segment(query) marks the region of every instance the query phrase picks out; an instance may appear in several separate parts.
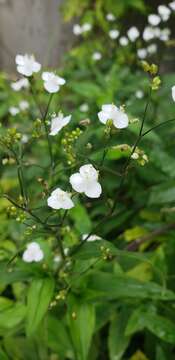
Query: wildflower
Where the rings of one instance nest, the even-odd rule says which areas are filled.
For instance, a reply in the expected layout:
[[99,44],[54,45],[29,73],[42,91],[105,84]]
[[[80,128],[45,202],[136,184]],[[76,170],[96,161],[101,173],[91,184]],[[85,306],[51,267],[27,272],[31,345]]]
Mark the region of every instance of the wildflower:
[[162,21],[166,22],[169,18],[171,14],[171,11],[167,6],[163,5],[159,5],[158,8],[158,12],[162,20]]
[[109,37],[114,40],[118,38],[119,34],[119,30],[115,29],[111,30],[109,32]]
[[169,7],[174,11],[175,11],[175,1],[171,1],[173,2],[169,3]]
[[73,27],[73,31],[74,35],[78,36],[82,34],[82,29],[80,25],[79,24],[75,24]]
[[140,99],[144,97],[144,94],[142,90],[137,90],[135,94],[136,98]]
[[153,26],[156,26],[160,23],[161,19],[159,15],[155,14],[150,14],[148,17],[148,23]]
[[52,72],[43,72],[42,74],[42,78],[44,82],[44,88],[50,93],[55,93],[59,91],[61,85],[64,85],[66,81],[62,78],[57,75],[56,75]]
[[23,144],[27,143],[29,139],[28,136],[29,135],[23,134],[21,140],[21,141]]
[[83,33],[86,32],[90,31],[92,29],[92,25],[89,23],[84,23],[82,26],[82,31]]
[[19,91],[23,88],[28,88],[29,86],[29,82],[27,78],[22,78],[17,81],[12,83],[11,84],[11,88],[15,91]]
[[52,116],[51,121],[51,128],[50,135],[54,136],[55,135],[64,127],[69,123],[71,119],[71,115],[64,117],[64,115],[60,112],[57,117],[54,113]]
[[175,100],[175,86],[173,86],[172,89],[172,96],[174,102]]
[[128,126],[128,117],[124,112],[123,110],[116,107],[116,106],[112,104],[102,105],[102,110],[98,113],[98,117],[101,123],[106,124],[108,120],[112,120],[113,124],[115,127],[120,129],[124,128]]
[[102,56],[103,55],[99,52],[97,51],[93,53],[92,58],[94,61],[98,61],[101,60]]
[[129,38],[131,42],[135,42],[137,38],[138,38],[140,34],[138,30],[138,29],[134,26],[130,28],[127,33],[128,37]]
[[27,245],[27,249],[24,252],[22,257],[23,261],[30,263],[31,262],[37,262],[41,261],[44,257],[44,254],[40,247],[38,243],[34,242],[31,242],[31,243]]
[[83,193],[90,198],[96,198],[100,197],[102,190],[100,183],[98,181],[98,171],[90,164],[86,164],[88,165],[81,166],[79,170],[79,172],[75,173],[71,176],[69,180],[74,190],[80,193]]
[[[145,27],[145,28],[143,32],[143,39],[146,41],[152,40],[153,38],[157,37],[156,35],[156,31],[158,30],[154,30],[156,29],[151,27],[152,26],[149,26]],[[155,28],[157,29],[159,28]]]
[[157,44],[152,44],[147,47],[147,52],[151,55],[157,52]]
[[123,46],[127,46],[129,42],[127,37],[123,36],[119,39],[119,42],[122,47]]
[[48,198],[47,202],[49,207],[50,207],[57,210],[60,209],[70,209],[75,206],[74,205],[73,201],[71,200],[71,196],[68,192],[64,191],[59,188],[57,188],[52,192],[50,197]]
[[140,59],[145,59],[147,56],[147,50],[144,48],[139,49],[137,50],[137,54]]
[[89,107],[87,103],[82,103],[84,104],[80,105],[79,110],[82,112],[87,112],[89,109]]
[[17,55],[15,60],[17,65],[17,71],[23,75],[28,76],[32,76],[34,72],[35,73],[39,72],[41,68],[41,64],[37,62],[36,61],[34,56],[32,55],[25,54],[24,56],[22,55]]
[[20,111],[18,107],[12,106],[9,108],[9,112],[12,116],[16,116]]
[[115,15],[111,13],[109,13],[106,15],[106,19],[111,22],[115,21],[116,19]]
[[20,101],[19,105],[19,109],[23,111],[27,110],[29,107],[29,103],[27,101],[23,100],[24,101]]
[[159,38],[161,41],[168,41],[170,36],[171,32],[169,28],[165,28],[161,30]]

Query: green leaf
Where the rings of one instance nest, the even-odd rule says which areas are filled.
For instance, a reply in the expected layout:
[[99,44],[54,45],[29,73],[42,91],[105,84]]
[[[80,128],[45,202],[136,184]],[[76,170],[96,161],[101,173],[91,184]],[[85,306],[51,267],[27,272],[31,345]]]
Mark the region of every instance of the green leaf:
[[150,192],[149,200],[149,204],[151,205],[156,204],[163,204],[170,203],[175,201],[175,186],[174,181],[166,181],[168,182],[159,185],[153,186]]
[[47,320],[48,338],[48,345],[52,350],[56,352],[63,358],[68,357],[68,354],[73,353],[72,345],[69,336],[68,332],[65,325],[62,320],[56,318],[52,316],[49,316]]
[[[85,207],[80,204],[76,204],[76,207],[72,208],[69,213],[70,217],[74,220],[75,224],[75,228],[82,234],[85,234],[90,232],[92,228],[92,226],[90,218],[87,212]],[[83,222],[82,220],[83,218]]]
[[48,306],[50,302],[53,295],[54,286],[54,282],[53,279],[49,278],[40,278],[42,279],[37,279],[32,282],[28,292],[27,303],[27,312],[26,331],[28,336],[30,336],[35,332],[37,328],[44,316],[48,308]]
[[128,322],[125,334],[129,336],[129,335],[133,335],[135,332],[140,331],[146,328],[156,336],[160,338],[162,340],[167,342],[171,344],[175,344],[175,327],[174,323],[170,320],[164,317],[157,314],[156,313],[156,309],[152,306],[149,307],[145,306],[141,306],[141,307],[135,310],[131,316]]
[[73,344],[76,356],[76,360],[87,360],[89,350],[93,333],[95,326],[95,313],[94,306],[91,304],[82,302],[78,299],[73,296],[69,297],[68,310],[68,323]]
[[129,343],[129,337],[125,335],[125,329],[128,318],[128,312],[126,307],[120,311],[120,313],[115,315],[111,321],[109,331],[108,345],[110,357],[110,360],[120,360],[126,349]]
[[13,328],[19,324],[24,320],[26,313],[26,307],[24,304],[16,303],[14,306],[14,304],[11,306],[0,312],[0,329],[9,329]]
[[87,277],[87,289],[85,293],[86,298],[91,299],[97,299],[101,298],[106,299],[134,298],[144,299],[148,298],[149,299],[171,300],[175,299],[175,295],[172,291],[165,289],[159,285],[155,283],[151,282],[144,283],[140,281],[130,278],[125,275],[118,275],[102,272],[97,272],[88,276]]

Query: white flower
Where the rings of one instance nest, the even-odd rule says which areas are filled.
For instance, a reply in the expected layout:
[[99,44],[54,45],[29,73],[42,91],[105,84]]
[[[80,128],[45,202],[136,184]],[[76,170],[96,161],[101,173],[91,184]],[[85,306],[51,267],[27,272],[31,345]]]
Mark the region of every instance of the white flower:
[[57,210],[60,209],[70,209],[75,206],[74,205],[73,201],[71,199],[71,195],[67,192],[64,191],[59,188],[57,188],[52,192],[50,197],[48,198],[47,202],[49,207],[50,207]]
[[31,262],[37,262],[41,261],[44,257],[44,254],[40,247],[38,243],[34,242],[31,242],[31,243],[27,245],[27,249],[24,252],[22,257],[23,261],[30,263]]
[[17,55],[15,60],[17,65],[17,71],[23,75],[28,76],[32,76],[34,72],[35,73],[39,72],[41,68],[41,64],[35,61],[35,57],[32,55],[25,54],[24,56],[22,55]]
[[173,2],[169,3],[169,6],[174,12],[175,8],[175,1],[171,1]]
[[172,96],[174,103],[175,101],[175,86],[173,86],[172,89]]
[[74,190],[80,193],[83,193],[90,198],[96,198],[100,197],[102,190],[100,183],[98,181],[98,171],[90,164],[86,164],[88,165],[81,166],[78,172],[72,175],[71,176],[69,180]]
[[127,46],[129,42],[128,38],[124,36],[122,36],[119,40],[120,45],[123,46]]
[[89,109],[89,105],[87,103],[83,103],[82,106],[81,104],[79,108],[81,112],[87,112]]
[[161,41],[168,41],[170,36],[171,32],[169,28],[165,28],[161,30],[159,38]]
[[156,26],[160,23],[161,19],[159,15],[155,14],[150,14],[148,17],[148,23],[153,26]]
[[44,82],[44,88],[50,93],[55,93],[59,91],[61,85],[64,85],[66,81],[62,78],[57,75],[56,75],[52,72],[43,72],[42,74],[42,78]]
[[111,30],[109,32],[109,37],[114,40],[115,39],[117,39],[119,35],[119,30],[115,29]]
[[132,159],[137,160],[139,157],[138,153],[134,152],[131,156]]
[[115,127],[121,129],[127,127],[129,122],[128,120],[128,116],[125,114],[123,110],[116,107],[116,106],[112,104],[102,105],[102,110],[98,113],[98,117],[100,121],[101,122],[105,125],[108,120],[112,120]]
[[9,113],[13,116],[15,116],[20,112],[19,108],[15,107],[16,106],[11,106],[9,109]]
[[140,59],[145,59],[147,56],[147,49],[143,48],[137,50],[137,54]]
[[75,24],[73,27],[73,31],[74,35],[78,36],[82,34],[82,28],[79,24]]
[[55,136],[53,135],[55,135],[64,127],[69,123],[71,119],[71,115],[64,117],[64,115],[60,112],[57,117],[54,113],[52,116],[51,121],[51,130],[49,135]]
[[111,22],[115,21],[116,19],[115,15],[111,13],[109,13],[106,15],[106,19]]
[[29,135],[23,134],[21,140],[21,141],[23,144],[27,143],[29,139],[28,136]]
[[82,32],[84,32],[82,33],[90,31],[92,29],[92,25],[89,23],[84,23],[81,28],[82,28]]
[[156,38],[155,30],[156,29],[149,26],[148,26],[144,29],[143,34],[143,39],[146,41],[152,40],[155,36]]
[[27,101],[23,100],[24,101],[20,101],[19,106],[20,110],[23,111],[29,108],[29,103]]
[[59,264],[62,260],[61,256],[59,255],[55,255],[54,259],[53,259],[55,263]]
[[144,94],[142,90],[137,90],[135,94],[136,98],[140,99],[144,97]]
[[101,60],[102,56],[103,55],[99,52],[97,51],[93,53],[92,58],[94,61],[98,61]]
[[148,53],[151,55],[157,52],[157,44],[156,44],[152,43],[154,44],[149,45],[147,48]]
[[98,235],[93,234],[89,236],[89,234],[83,234],[82,237],[83,242],[85,239],[86,241],[86,237],[88,242],[89,240],[91,242],[92,241],[101,240],[101,237],[97,236]]
[[127,33],[128,37],[129,38],[131,42],[135,42],[137,38],[138,38],[140,34],[138,29],[134,26],[130,28]]
[[158,8],[158,12],[160,16],[163,21],[167,21],[169,18],[171,14],[171,11],[167,6],[163,5],[159,5]]
[[15,91],[19,91],[23,88],[28,88],[29,86],[29,82],[27,78],[23,78],[19,80],[18,81],[11,83],[11,88]]

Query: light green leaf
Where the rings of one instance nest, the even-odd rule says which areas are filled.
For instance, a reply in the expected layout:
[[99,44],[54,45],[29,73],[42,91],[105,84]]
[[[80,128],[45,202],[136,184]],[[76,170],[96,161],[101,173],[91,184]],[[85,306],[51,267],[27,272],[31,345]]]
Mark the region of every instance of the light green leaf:
[[68,323],[71,336],[76,356],[76,360],[87,360],[89,350],[95,326],[95,313],[94,306],[88,303],[84,303],[72,296],[69,298],[68,309]]
[[43,318],[47,310],[53,294],[54,287],[54,283],[53,279],[49,278],[40,278],[42,279],[37,279],[32,282],[28,292],[27,303],[27,312],[26,331],[28,336],[32,335],[36,330],[39,324]]
[[109,331],[108,345],[110,357],[110,360],[120,360],[126,349],[129,343],[129,337],[125,335],[125,329],[128,318],[128,312],[126,308],[124,308],[119,312],[121,313],[116,314],[111,321]]

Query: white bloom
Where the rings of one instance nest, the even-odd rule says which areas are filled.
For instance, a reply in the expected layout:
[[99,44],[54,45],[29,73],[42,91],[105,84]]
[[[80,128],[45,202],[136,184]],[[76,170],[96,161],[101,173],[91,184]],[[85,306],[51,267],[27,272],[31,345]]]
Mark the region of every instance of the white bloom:
[[175,101],[175,86],[173,86],[172,89],[172,96],[174,103]]
[[23,134],[21,140],[21,141],[23,144],[27,143],[29,139],[28,136],[29,135]]
[[161,41],[168,41],[170,37],[171,32],[169,28],[165,28],[161,30],[159,38]]
[[9,113],[13,116],[15,116],[20,112],[19,108],[15,107],[16,106],[11,106],[9,109]]
[[159,37],[160,31],[160,29],[158,28],[154,28],[150,26],[148,26],[144,29],[143,34],[143,38],[146,42],[147,41],[154,39],[152,38]]
[[64,115],[60,112],[57,117],[54,113],[52,116],[51,121],[51,128],[50,135],[54,136],[55,135],[64,127],[69,123],[71,119],[71,115],[64,117]]
[[90,31],[92,29],[92,25],[89,23],[84,23],[81,28],[82,28],[82,32],[84,32],[82,33]]
[[106,18],[107,20],[112,22],[116,20],[116,18],[114,14],[110,13],[109,12],[106,16]]
[[102,190],[100,183],[98,181],[98,171],[90,164],[86,164],[88,165],[81,166],[78,172],[72,175],[71,176],[69,180],[74,190],[80,193],[85,193],[85,195],[91,198],[96,198],[100,197]]
[[167,6],[163,5],[159,5],[158,8],[158,12],[160,16],[163,21],[167,21],[169,18],[171,14],[171,11]]
[[19,106],[20,110],[24,111],[29,108],[29,103],[27,101],[23,100],[24,101],[20,101]]
[[31,262],[38,262],[40,261],[44,258],[44,254],[40,247],[38,243],[34,242],[31,243],[27,245],[27,249],[24,252],[22,257],[23,261],[30,263]]
[[137,50],[137,54],[140,59],[145,59],[147,56],[147,49],[143,48]]
[[52,72],[43,72],[42,74],[42,78],[44,82],[44,88],[50,93],[54,93],[59,91],[61,85],[64,85],[66,81],[62,78],[57,75],[56,75]]
[[73,201],[71,199],[71,195],[67,192],[64,191],[59,188],[57,188],[52,192],[50,197],[48,198],[47,202],[49,207],[50,207],[57,210],[60,209],[70,209],[75,206],[74,205]]
[[55,263],[59,264],[62,260],[61,256],[59,255],[55,255],[54,259],[53,259]]
[[82,28],[79,24],[75,24],[73,27],[73,31],[74,35],[78,36],[82,34]]
[[151,55],[156,53],[157,51],[157,44],[152,44],[148,46],[147,49],[148,53]]
[[129,42],[128,38],[124,36],[122,36],[119,40],[120,45],[123,46],[127,46]]
[[83,103],[82,106],[81,104],[79,108],[81,112],[87,112],[89,109],[89,105],[87,103]]
[[112,104],[102,105],[102,110],[98,113],[98,117],[100,121],[101,122],[105,125],[108,120],[112,120],[115,127],[121,129],[127,127],[129,122],[128,120],[128,116],[125,114],[123,110],[116,107],[116,106]]
[[139,157],[138,153],[134,152],[131,156],[132,159],[137,160]]
[[99,52],[97,51],[93,53],[92,58],[94,61],[98,61],[101,60],[102,56],[103,55]]
[[128,37],[129,38],[131,42],[135,42],[137,38],[138,38],[140,34],[138,29],[134,26],[130,28],[127,33]]
[[171,1],[173,2],[169,3],[169,7],[174,11],[175,11],[175,1]]
[[155,14],[150,14],[148,17],[148,23],[153,26],[156,26],[160,23],[161,19],[159,15]]
[[144,97],[144,94],[142,90],[137,90],[135,94],[136,98],[140,99]]
[[119,30],[115,29],[111,30],[109,32],[109,37],[114,40],[115,39],[117,39],[119,35]]
[[17,55],[15,60],[17,65],[17,71],[23,75],[28,76],[32,76],[34,72],[35,73],[39,72],[41,68],[41,64],[35,61],[35,57],[32,55],[25,54],[24,56],[22,55]]
[[82,237],[83,242],[85,239],[86,241],[86,237],[88,242],[89,240],[91,242],[92,241],[101,240],[101,237],[97,236],[98,235],[93,234],[89,236],[89,234],[83,234]]
[[23,79],[19,79],[18,81],[11,83],[11,88],[15,91],[19,91],[23,88],[28,88],[29,86],[29,82],[27,78],[21,78]]

